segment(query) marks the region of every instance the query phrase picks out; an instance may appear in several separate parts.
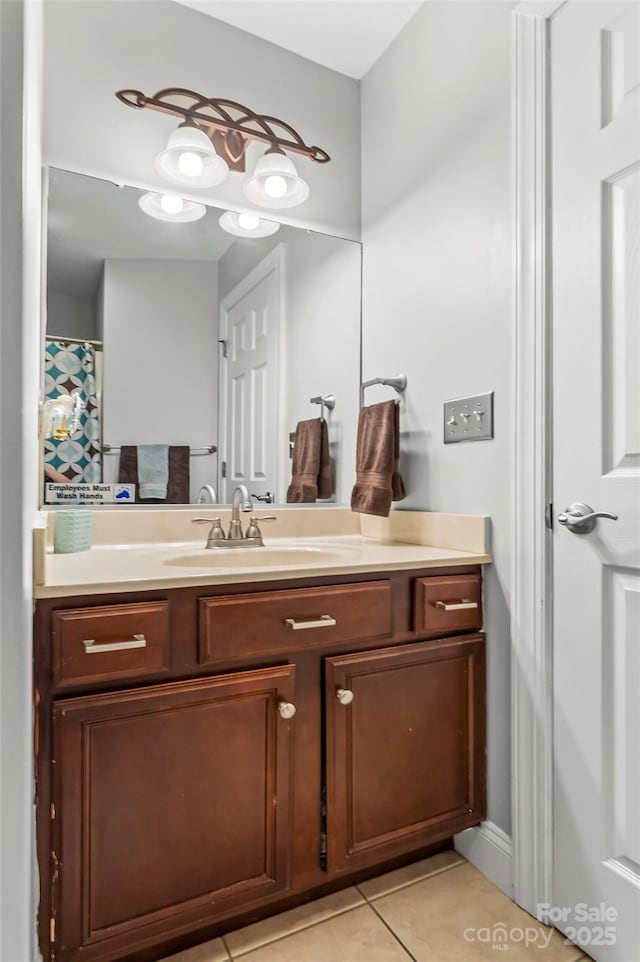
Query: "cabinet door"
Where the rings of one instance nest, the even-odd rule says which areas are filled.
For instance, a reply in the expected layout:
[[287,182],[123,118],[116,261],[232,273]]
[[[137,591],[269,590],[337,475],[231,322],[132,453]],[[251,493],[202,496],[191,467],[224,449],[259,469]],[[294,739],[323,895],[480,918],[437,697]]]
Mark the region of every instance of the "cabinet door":
[[135,948],[151,945],[170,935],[184,932],[288,888],[290,865],[292,721],[280,717],[279,703],[293,701],[294,667],[288,666],[59,701],[54,707],[55,857],[58,870],[53,899],[56,919],[55,960],[120,960]]
[[482,821],[485,805],[485,750],[484,639],[482,634],[427,642],[327,659],[325,665],[327,737],[326,781],[327,785],[327,867],[330,872],[350,871],[416,849]]

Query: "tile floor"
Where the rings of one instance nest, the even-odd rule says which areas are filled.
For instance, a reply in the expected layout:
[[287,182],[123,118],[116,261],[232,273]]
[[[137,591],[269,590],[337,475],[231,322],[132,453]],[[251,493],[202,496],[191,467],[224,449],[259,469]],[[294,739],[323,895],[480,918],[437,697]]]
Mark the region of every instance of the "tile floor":
[[[502,892],[455,852],[448,851],[302,906],[175,955],[164,962],[282,962],[482,962],[504,958],[511,962],[575,962],[589,959],[576,946],[564,944],[562,935],[553,929],[547,929],[510,901]],[[500,943],[509,951],[495,952]]]

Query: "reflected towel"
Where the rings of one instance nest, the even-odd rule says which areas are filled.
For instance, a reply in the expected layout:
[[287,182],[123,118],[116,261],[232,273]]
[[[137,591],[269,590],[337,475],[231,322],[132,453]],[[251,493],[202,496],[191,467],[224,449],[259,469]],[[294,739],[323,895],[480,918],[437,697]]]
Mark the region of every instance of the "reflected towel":
[[399,448],[399,404],[395,401],[389,401],[362,408],[359,415],[356,462],[356,483],[352,491],[351,509],[356,512],[385,517],[389,515],[392,501],[402,500],[406,495],[403,480],[398,470]]
[[292,480],[287,492],[287,503],[313,503],[319,498],[326,499],[333,495],[333,474],[330,457],[327,423],[322,417],[299,422],[296,428],[293,453],[292,472]]
[[168,445],[148,445],[144,444],[138,446],[138,469],[139,495],[141,499],[158,499],[165,500],[167,496],[169,471],[168,456]]
[[[190,499],[190,448],[186,445],[169,446],[168,457],[168,464],[169,474],[167,495],[164,499],[154,498],[148,498],[144,500],[149,503],[188,504]],[[138,447],[133,445],[124,445],[121,449],[119,465],[118,482],[136,485],[136,502],[140,502],[138,466]]]

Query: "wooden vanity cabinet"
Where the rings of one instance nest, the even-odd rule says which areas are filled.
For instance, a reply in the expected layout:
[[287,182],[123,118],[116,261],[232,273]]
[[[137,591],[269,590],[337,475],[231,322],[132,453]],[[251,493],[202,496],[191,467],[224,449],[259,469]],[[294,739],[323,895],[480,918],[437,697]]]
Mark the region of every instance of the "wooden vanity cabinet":
[[[152,962],[190,945],[392,865],[399,858],[421,857],[435,844],[480,821],[485,813],[484,649],[479,606],[466,634],[459,633],[455,604],[449,630],[430,628],[431,579],[443,574],[436,571],[359,574],[332,578],[39,601],[36,612],[37,799],[41,948],[45,962]],[[446,569],[446,598],[467,597],[479,568]],[[152,646],[119,649],[123,634],[139,640],[145,626]],[[96,654],[87,640],[103,646]]]
[[448,836],[483,816],[484,717],[484,643],[481,635],[412,644],[326,659],[325,703],[327,720],[326,767],[327,816],[327,865],[329,872],[350,872],[425,845],[443,828]]
[[290,883],[290,820],[292,808],[292,721],[280,715],[279,707],[293,699],[295,668],[288,666],[64,700],[54,703],[54,793],[57,825],[56,852],[60,867],[54,899],[59,908],[58,959],[124,958],[139,939],[165,935],[173,926],[197,925],[204,916],[220,918],[253,901],[287,890]]

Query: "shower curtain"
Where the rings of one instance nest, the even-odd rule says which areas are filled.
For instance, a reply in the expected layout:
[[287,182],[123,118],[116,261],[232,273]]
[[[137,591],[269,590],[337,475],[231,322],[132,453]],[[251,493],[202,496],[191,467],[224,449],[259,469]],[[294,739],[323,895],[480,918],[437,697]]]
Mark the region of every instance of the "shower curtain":
[[47,439],[44,443],[44,461],[71,481],[85,483],[102,481],[100,411],[96,381],[96,354],[94,345],[87,342],[56,340],[46,342],[45,353],[45,394],[47,398],[54,398],[79,388],[87,409],[82,416],[80,430],[73,436],[63,440]]

